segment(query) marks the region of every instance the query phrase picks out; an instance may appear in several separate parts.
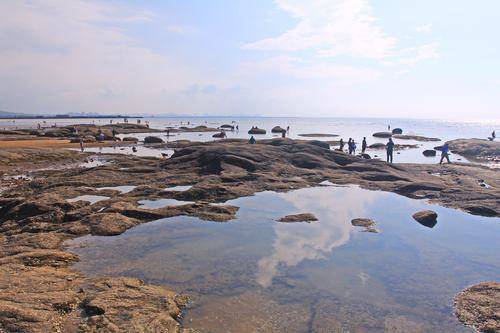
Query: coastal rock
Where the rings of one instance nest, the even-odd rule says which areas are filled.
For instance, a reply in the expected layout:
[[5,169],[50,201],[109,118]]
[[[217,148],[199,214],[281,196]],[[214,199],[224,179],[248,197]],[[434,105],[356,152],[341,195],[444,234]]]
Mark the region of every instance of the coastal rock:
[[369,159],[367,160],[371,159],[371,156],[370,155],[366,153],[362,153],[361,156],[363,159]]
[[426,142],[433,141],[441,141],[441,139],[437,138],[429,137],[414,135],[408,135],[396,134],[392,136],[394,137],[393,138],[404,140],[410,140]]
[[137,142],[139,141],[138,138],[132,137],[124,137],[122,141],[127,142]]
[[152,144],[161,143],[165,142],[160,138],[155,136],[147,136],[146,138],[145,136],[144,143],[147,144]]
[[400,128],[395,128],[392,130],[392,134],[402,134],[403,132],[404,131]]
[[365,227],[365,228],[374,226],[375,224],[376,226],[376,222],[371,219],[367,218],[356,218],[351,220],[351,224],[354,226],[361,227]]
[[448,140],[449,147],[452,152],[471,158],[482,159],[496,160],[500,159],[500,141],[493,141],[478,139],[458,139],[449,141]]
[[371,219],[367,218],[356,218],[352,220],[351,221],[351,225],[355,226],[356,227],[361,227],[363,228],[362,232],[376,233],[380,233],[380,231],[374,227],[377,223]]
[[368,148],[373,149],[385,149],[386,145],[383,143],[375,143],[370,145],[369,144]]
[[174,133],[177,132],[195,132],[193,133],[200,132],[218,132],[221,130],[216,128],[212,128],[202,125],[198,125],[200,126],[192,127],[192,128],[184,126],[179,127],[179,129],[172,129],[169,131]]
[[251,128],[248,132],[248,134],[253,134],[251,135],[260,134],[266,134],[266,130],[265,129],[261,129],[256,127],[255,128]]
[[434,150],[425,150],[421,153],[425,156],[428,157],[432,157],[436,156],[436,151]]
[[373,137],[382,138],[388,138],[392,137],[392,133],[388,132],[377,132],[373,134]]
[[423,225],[427,227],[432,228],[437,224],[437,213],[431,210],[426,210],[415,213],[411,216],[418,222]]
[[232,125],[226,124],[222,124],[224,125],[220,126],[220,128],[225,129],[234,130],[234,126]]
[[273,133],[280,133],[285,132],[287,131],[279,126],[276,126],[272,128],[271,131]]
[[307,222],[318,221],[318,220],[313,214],[309,213],[300,213],[302,214],[288,215],[280,218],[275,221],[279,222],[288,223],[303,222]]
[[219,132],[221,133],[216,133],[211,136],[214,138],[223,138],[227,135],[223,132]]
[[138,224],[139,221],[122,215],[118,213],[96,213],[98,214],[93,214],[86,217],[82,220],[82,223],[90,225],[91,234],[94,235],[107,236],[118,235],[124,232],[128,229]]
[[456,296],[454,304],[456,317],[464,324],[475,327],[479,332],[490,333],[500,332],[500,283],[496,282],[484,282],[465,289]]

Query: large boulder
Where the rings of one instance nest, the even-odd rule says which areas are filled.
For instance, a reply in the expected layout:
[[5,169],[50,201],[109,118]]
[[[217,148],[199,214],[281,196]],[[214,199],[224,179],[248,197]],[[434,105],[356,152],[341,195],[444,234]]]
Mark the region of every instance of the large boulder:
[[222,129],[228,129],[233,130],[234,128],[234,126],[233,125],[225,124],[219,127]]
[[437,213],[431,210],[423,210],[425,211],[420,211],[412,215],[413,218],[418,222],[423,225],[427,227],[432,228],[436,225],[437,221]]
[[144,143],[149,144],[161,143],[165,142],[160,138],[155,136],[149,136],[144,139]]
[[287,131],[279,126],[276,126],[272,128],[271,132],[274,133],[280,133],[285,132]]
[[138,138],[132,137],[124,137],[122,141],[127,142],[137,142],[139,141]]
[[425,150],[422,152],[424,156],[428,157],[432,157],[436,156],[436,152],[437,151],[433,150],[427,149],[429,150]]
[[395,128],[392,130],[392,134],[402,134],[403,132],[404,131],[400,128]]
[[382,138],[388,138],[392,137],[392,133],[388,132],[377,132],[373,134],[373,137]]
[[256,127],[255,128],[251,128],[248,132],[248,134],[253,134],[251,135],[260,134],[266,134],[266,130],[265,129],[261,129]]
[[313,214],[309,213],[300,213],[302,214],[289,215],[282,217],[277,220],[277,222],[287,223],[302,222],[306,222],[308,223],[314,221],[318,221],[318,220]]

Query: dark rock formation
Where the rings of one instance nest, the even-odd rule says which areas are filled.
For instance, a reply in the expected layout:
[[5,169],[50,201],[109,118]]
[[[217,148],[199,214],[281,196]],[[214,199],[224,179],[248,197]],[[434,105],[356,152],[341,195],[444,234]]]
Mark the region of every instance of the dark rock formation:
[[437,224],[437,213],[431,210],[426,210],[415,213],[411,216],[418,222],[423,225],[427,227],[432,228]]
[[392,133],[388,132],[377,132],[373,134],[373,137],[382,138],[388,138],[392,137]]
[[255,128],[251,128],[248,132],[248,134],[253,134],[251,135],[260,134],[266,134],[266,130],[265,129],[261,129],[256,127]]
[[138,138],[132,137],[124,137],[122,141],[127,142],[137,142],[139,141]]
[[307,222],[318,221],[318,220],[313,214],[309,213],[300,213],[302,214],[288,215],[280,218],[275,221],[280,222],[287,223],[302,222]]
[[402,134],[403,132],[404,131],[400,128],[395,128],[392,130],[392,134]]
[[428,157],[432,157],[436,156],[436,151],[434,150],[425,150],[421,153],[425,156]]
[[484,282],[468,288],[459,293],[455,298],[455,313],[459,320],[466,325],[475,327],[479,332],[488,333],[493,333],[500,332],[500,283],[496,282]]
[[276,126],[272,128],[271,131],[273,133],[280,133],[285,132],[287,131],[279,126]]
[[147,136],[146,138],[145,136],[144,143],[147,144],[151,144],[162,143],[164,142],[163,139],[160,138],[155,136]]
[[427,137],[415,135],[404,135],[396,134],[392,137],[396,139],[407,140],[412,140],[425,142],[432,141],[441,141],[439,138]]

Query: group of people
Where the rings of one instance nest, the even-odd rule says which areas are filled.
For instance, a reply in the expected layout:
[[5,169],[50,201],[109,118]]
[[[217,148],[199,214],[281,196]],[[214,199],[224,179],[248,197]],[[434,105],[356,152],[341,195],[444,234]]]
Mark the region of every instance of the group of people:
[[[389,163],[393,163],[393,156],[395,145],[394,141],[390,137],[385,145],[386,153],[386,161]],[[451,163],[449,157],[449,146],[447,142],[441,147],[441,152],[440,165],[446,159],[448,163]],[[356,145],[355,141],[350,137],[347,144],[348,146],[348,153],[355,156],[356,150]],[[367,142],[365,136],[362,141],[362,148],[361,153],[364,154],[367,147]],[[339,150],[344,152],[344,147],[345,143],[341,137],[339,144]],[[494,131],[492,135],[494,138]]]

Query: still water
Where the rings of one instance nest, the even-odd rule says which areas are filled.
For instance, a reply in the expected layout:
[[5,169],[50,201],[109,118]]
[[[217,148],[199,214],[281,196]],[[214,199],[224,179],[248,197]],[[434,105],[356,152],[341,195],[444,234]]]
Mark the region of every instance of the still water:
[[[206,332],[473,332],[457,322],[452,313],[453,295],[472,283],[500,279],[500,219],[479,217],[385,192],[364,190],[357,187],[320,186],[283,193],[265,192],[227,202],[240,207],[236,220],[224,223],[209,222],[190,217],[174,217],[140,225],[118,236],[108,237],[87,236],[73,241],[68,245],[82,259],[75,267],[90,275],[123,275],[141,278],[150,283],[160,284],[189,295],[192,300],[183,318],[184,326]],[[413,221],[411,214],[423,209],[434,209],[438,214],[438,223],[431,229]],[[276,219],[285,215],[312,212],[320,221],[309,223],[277,223]],[[351,218],[374,218],[381,233],[368,233],[350,225]]]

